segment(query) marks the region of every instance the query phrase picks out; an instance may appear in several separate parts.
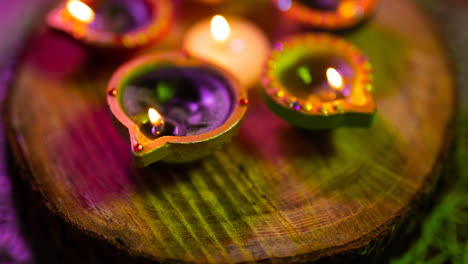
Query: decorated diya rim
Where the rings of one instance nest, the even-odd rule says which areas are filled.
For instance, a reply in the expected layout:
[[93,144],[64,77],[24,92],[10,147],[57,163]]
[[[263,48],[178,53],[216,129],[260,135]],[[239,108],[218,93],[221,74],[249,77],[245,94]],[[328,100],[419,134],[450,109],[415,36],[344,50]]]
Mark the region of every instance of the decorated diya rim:
[[[118,121],[122,124],[129,130],[130,138],[134,160],[137,166],[145,166],[160,160],[164,160],[177,163],[177,159],[184,156],[188,152],[211,152],[212,149],[218,148],[225,142],[229,141],[236,132],[237,134],[237,129],[247,110],[248,101],[246,90],[241,88],[236,79],[227,72],[221,68],[212,63],[177,52],[170,52],[143,56],[133,60],[120,67],[110,80],[107,90],[107,101],[111,111]],[[215,129],[198,135],[182,136],[163,136],[153,139],[146,136],[140,129],[139,125],[129,117],[121,106],[123,91],[132,80],[158,69],[162,69],[167,66],[205,68],[218,73],[226,80],[229,85],[233,97],[232,101],[233,103],[231,112],[229,116],[223,124]]]
[[171,0],[143,0],[147,5],[151,13],[151,19],[143,26],[127,32],[121,33],[103,32],[92,28],[90,23],[84,22],[77,19],[70,14],[67,9],[68,0],[61,4],[49,13],[47,17],[47,21],[48,25],[55,29],[68,33],[76,39],[93,46],[112,48],[134,48],[144,46],[156,41],[166,35],[172,24],[174,14],[174,7]]
[[[336,9],[337,10],[322,10],[310,7],[303,4],[296,0],[272,0],[282,12],[289,17],[305,25],[308,25],[317,28],[332,30],[337,30],[345,28],[349,28],[359,23],[359,22],[373,14],[377,6],[377,0],[342,0]],[[279,6],[284,3],[288,6],[282,7]]]
[[[275,49],[271,54],[266,64],[261,80],[266,103],[274,112],[284,119],[299,127],[311,129],[327,129],[342,126],[369,126],[372,122],[376,109],[376,105],[372,95],[372,86],[373,78],[372,67],[368,57],[361,53],[359,49],[344,39],[324,33],[311,33],[291,37],[282,42],[277,44]],[[349,96],[329,101],[323,101],[318,99],[300,98],[291,92],[279,79],[279,75],[284,68],[282,64],[285,57],[289,62],[305,56],[313,56],[315,55],[328,55],[342,59],[352,70],[354,77],[347,81],[351,88]]]

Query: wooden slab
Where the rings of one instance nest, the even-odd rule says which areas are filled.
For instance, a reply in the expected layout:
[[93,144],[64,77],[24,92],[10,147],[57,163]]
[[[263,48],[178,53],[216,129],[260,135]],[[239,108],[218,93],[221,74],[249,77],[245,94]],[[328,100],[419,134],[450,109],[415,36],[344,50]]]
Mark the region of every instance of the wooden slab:
[[[110,75],[124,60],[121,53],[114,53],[113,58],[92,56],[88,50],[63,35],[42,30],[28,48],[9,98],[8,118],[10,137],[20,162],[31,171],[31,184],[42,194],[50,209],[60,214],[68,222],[88,234],[105,240],[131,254],[152,260],[205,263],[233,263],[264,260],[286,261],[313,260],[354,250],[364,254],[370,243],[389,233],[410,210],[414,202],[433,179],[433,171],[447,143],[454,100],[452,77],[442,49],[427,20],[409,0],[385,0],[374,20],[346,36],[370,56],[375,70],[375,93],[379,110],[375,126],[370,129],[341,128],[327,133],[308,133],[295,129],[272,114],[261,101],[258,90],[251,91],[251,104],[239,135],[231,143],[207,159],[188,165],[157,164],[144,169],[135,169],[131,163],[128,139],[118,133],[105,103],[105,88]],[[272,39],[298,29],[294,24],[278,25],[281,21],[266,1],[259,1],[259,7],[243,7],[231,12],[257,18]],[[189,7],[178,16],[186,22],[176,27],[168,41],[162,47],[177,46],[186,24],[214,10],[202,9],[199,15]],[[264,10],[265,16],[254,15],[257,10]]]

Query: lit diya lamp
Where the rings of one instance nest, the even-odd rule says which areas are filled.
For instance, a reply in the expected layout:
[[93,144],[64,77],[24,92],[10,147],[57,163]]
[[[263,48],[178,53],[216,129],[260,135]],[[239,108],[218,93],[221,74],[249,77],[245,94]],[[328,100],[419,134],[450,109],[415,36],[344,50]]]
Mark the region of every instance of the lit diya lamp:
[[169,29],[171,25],[173,17],[173,5],[171,0],[72,0],[68,0],[49,13],[47,20],[49,25],[53,28],[67,33],[77,39],[93,46],[108,47],[134,48],[149,44],[159,39],[165,35]]
[[183,41],[183,49],[192,56],[200,58],[214,63],[224,68],[233,74],[240,82],[244,87],[250,87],[257,83],[265,61],[270,51],[270,45],[269,41],[263,32],[255,25],[243,19],[230,17],[227,19],[220,15],[216,15],[210,19],[203,20],[195,25],[187,32]]
[[178,53],[166,53],[141,57],[121,67],[113,76],[108,86],[108,103],[114,116],[128,129],[135,163],[139,167],[145,166],[160,160],[174,163],[189,162],[207,156],[226,142],[230,141],[246,111],[247,101],[246,91],[240,88],[232,77],[223,70],[204,61],[186,56]]
[[324,34],[307,34],[293,37],[278,45],[278,49],[273,51],[266,67],[262,80],[266,102],[273,112],[295,126],[307,129],[329,129],[341,126],[348,126],[367,127],[371,125],[376,111],[376,105],[371,94],[372,86],[372,69],[369,60],[355,47],[343,39]]
[[276,3],[277,8],[290,18],[303,24],[314,28],[330,30],[336,30],[353,27],[354,26],[368,17],[373,14],[377,4],[376,5],[377,0],[272,0]]

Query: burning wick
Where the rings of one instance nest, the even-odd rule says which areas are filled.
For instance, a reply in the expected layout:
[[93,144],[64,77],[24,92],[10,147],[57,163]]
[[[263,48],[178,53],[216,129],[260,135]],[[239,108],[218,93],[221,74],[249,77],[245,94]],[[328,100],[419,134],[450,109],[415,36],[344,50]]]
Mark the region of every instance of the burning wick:
[[148,108],[148,116],[149,122],[144,123],[140,128],[148,137],[154,139],[165,136],[182,136],[186,135],[186,130],[180,126],[176,126],[172,120],[164,120],[160,113],[154,108]]
[[148,112],[148,116],[151,124],[152,124],[151,133],[155,136],[161,136],[161,135],[164,130],[165,125],[164,121],[161,116],[157,110],[153,108],[149,108]]
[[225,42],[230,37],[231,31],[230,26],[226,19],[222,16],[221,15],[217,15],[212,18],[211,23],[211,34],[214,40],[221,43]]
[[67,10],[73,17],[81,22],[85,23],[89,23],[94,20],[95,16],[94,12],[89,6],[82,2],[78,0],[69,0],[66,6]]
[[326,77],[327,75],[328,82],[333,88],[337,90],[341,90],[343,87],[343,79],[341,75],[336,69],[332,68],[328,68],[326,72]]

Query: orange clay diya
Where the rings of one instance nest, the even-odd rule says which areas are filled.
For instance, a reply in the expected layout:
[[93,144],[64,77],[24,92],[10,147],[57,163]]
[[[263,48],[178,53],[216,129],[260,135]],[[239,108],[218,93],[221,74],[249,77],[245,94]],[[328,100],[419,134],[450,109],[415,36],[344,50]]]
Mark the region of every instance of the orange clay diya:
[[230,140],[235,133],[246,111],[248,102],[246,93],[228,73],[210,63],[178,53],[164,53],[141,57],[134,60],[121,67],[114,75],[109,83],[107,101],[112,112],[119,122],[128,129],[135,164],[140,167],[145,166],[160,160],[172,163],[180,163],[193,161],[208,155]]
[[171,0],[68,0],[49,13],[47,20],[49,26],[53,28],[67,33],[76,39],[93,46],[109,48],[134,48],[147,45],[163,37],[168,31],[171,26],[173,18],[173,5]]

